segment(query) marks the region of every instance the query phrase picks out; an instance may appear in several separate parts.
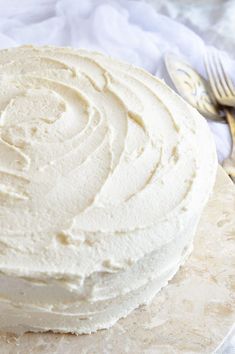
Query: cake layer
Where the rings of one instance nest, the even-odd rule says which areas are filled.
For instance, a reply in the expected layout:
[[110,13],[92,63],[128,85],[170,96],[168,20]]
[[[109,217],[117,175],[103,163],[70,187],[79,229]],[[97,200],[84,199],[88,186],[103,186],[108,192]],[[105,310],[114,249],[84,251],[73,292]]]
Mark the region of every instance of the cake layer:
[[16,324],[22,328],[86,333],[109,326],[142,303],[148,301],[172,276],[181,264],[184,251],[192,241],[192,236],[203,208],[209,197],[214,183],[217,163],[214,142],[204,119],[161,81],[142,70],[97,53],[67,48],[25,46],[18,48],[0,51],[0,108],[1,112],[0,129],[0,212],[0,327],[15,330]]
[[[106,273],[96,274],[88,284],[78,284],[75,279],[69,284],[62,280],[56,282],[52,279],[38,284],[34,279],[24,279],[6,276],[0,276],[0,292],[4,294],[0,302],[0,330],[6,332],[10,331],[19,334],[30,331],[35,332],[51,331],[65,333],[88,334],[98,330],[111,327],[119,319],[126,316],[133,310],[143,304],[149,303],[157,292],[168,283],[185,260],[192,250],[192,243],[194,231],[189,240],[188,234],[192,230],[187,229],[183,236],[184,241],[179,245],[174,241],[140,260],[124,272],[111,277]],[[171,256],[171,264],[166,262]],[[184,245],[187,237],[188,245]]]

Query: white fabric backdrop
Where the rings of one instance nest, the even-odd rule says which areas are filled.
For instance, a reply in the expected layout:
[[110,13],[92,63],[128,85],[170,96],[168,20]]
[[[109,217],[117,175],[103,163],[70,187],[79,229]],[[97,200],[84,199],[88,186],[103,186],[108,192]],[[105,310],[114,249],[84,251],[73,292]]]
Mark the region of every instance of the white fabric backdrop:
[[[181,24],[161,14],[156,13],[151,6],[146,3],[138,1],[112,0],[50,0],[12,0],[8,2],[0,0],[0,48],[31,43],[40,45],[47,44],[87,48],[104,52],[112,56],[123,59],[144,68],[162,78],[166,77],[162,60],[163,53],[170,50],[185,56],[198,71],[205,75],[203,64],[203,54],[206,48],[203,40],[193,31]],[[215,137],[220,162],[229,154],[231,146],[231,140],[227,125],[212,122],[210,125]],[[235,71],[230,63],[228,67],[235,79]]]

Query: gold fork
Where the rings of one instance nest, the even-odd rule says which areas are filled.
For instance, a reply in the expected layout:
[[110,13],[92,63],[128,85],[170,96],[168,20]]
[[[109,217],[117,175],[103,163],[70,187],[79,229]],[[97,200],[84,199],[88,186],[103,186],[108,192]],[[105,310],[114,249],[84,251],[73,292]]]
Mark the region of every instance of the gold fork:
[[[226,73],[220,56],[218,51],[214,50],[210,50],[205,57],[205,66],[207,71],[210,84],[214,95],[218,103],[224,106],[235,107],[235,88],[231,80]],[[230,130],[232,139],[232,150],[230,155],[231,156],[224,160],[223,165],[224,168],[234,182],[235,182],[235,118],[232,112],[231,108],[225,108],[224,111]]]

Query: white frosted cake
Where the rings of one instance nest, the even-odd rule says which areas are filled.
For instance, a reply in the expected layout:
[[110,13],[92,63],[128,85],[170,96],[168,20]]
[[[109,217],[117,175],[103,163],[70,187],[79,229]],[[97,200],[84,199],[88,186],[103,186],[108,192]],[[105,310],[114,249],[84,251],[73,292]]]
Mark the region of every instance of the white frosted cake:
[[38,331],[70,332],[79,334],[92,332],[109,327],[140,305],[148,303],[161,288],[171,279],[192,249],[192,242],[199,219],[213,187],[217,164],[215,148],[212,137],[204,119],[161,81],[142,70],[97,53],[66,48],[24,46],[19,48],[0,51],[0,248],[0,330],[13,332]]

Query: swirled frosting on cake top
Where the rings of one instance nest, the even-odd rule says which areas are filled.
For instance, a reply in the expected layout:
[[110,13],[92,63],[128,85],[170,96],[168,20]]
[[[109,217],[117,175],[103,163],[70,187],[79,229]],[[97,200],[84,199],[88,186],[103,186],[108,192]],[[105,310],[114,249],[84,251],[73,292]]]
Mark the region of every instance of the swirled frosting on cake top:
[[[171,242],[182,242],[180,235],[188,225],[196,223],[212,189],[216,167],[216,156],[213,141],[203,118],[161,81],[142,70],[99,54],[81,50],[77,51],[66,48],[24,46],[0,52],[0,204],[0,269],[2,274],[26,278],[31,281],[53,279],[61,280],[72,289],[76,289],[94,274],[114,274],[130,269],[138,261]],[[114,296],[118,290],[105,286],[103,290],[96,291],[95,282],[89,295],[93,301]],[[118,286],[128,292],[130,284],[124,280]],[[168,267],[176,261],[171,256],[167,261]]]

